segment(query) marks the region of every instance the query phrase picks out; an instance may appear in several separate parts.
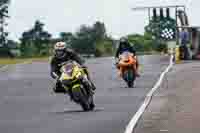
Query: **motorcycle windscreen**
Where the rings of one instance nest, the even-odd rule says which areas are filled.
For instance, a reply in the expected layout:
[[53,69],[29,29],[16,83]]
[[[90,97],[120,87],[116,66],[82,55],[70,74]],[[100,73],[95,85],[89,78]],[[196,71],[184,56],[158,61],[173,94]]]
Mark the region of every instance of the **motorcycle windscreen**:
[[123,52],[121,56],[121,57],[124,62],[128,62],[129,60],[129,52]]
[[124,52],[121,56],[121,60],[119,61],[119,65],[123,66],[127,66],[136,64],[136,59],[133,57],[132,56],[129,52]]
[[64,67],[64,71],[68,76],[72,77],[73,71],[73,67],[74,67],[72,63],[68,63],[70,64],[66,64]]

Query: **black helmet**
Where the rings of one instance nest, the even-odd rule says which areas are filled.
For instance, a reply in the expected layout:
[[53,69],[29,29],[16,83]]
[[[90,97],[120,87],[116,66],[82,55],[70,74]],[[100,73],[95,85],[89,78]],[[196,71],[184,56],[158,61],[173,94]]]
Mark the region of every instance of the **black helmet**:
[[128,38],[124,37],[122,37],[121,39],[120,37],[119,44],[120,42],[120,47],[129,47],[129,43]]
[[124,37],[120,38],[120,43],[128,43],[128,38],[127,37]]

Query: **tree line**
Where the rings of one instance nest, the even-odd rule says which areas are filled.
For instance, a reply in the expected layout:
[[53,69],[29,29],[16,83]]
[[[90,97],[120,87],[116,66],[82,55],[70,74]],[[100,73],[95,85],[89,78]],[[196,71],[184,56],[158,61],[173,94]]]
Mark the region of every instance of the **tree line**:
[[[60,32],[58,38],[52,38],[52,36],[49,32],[44,30],[44,26],[46,25],[38,20],[34,23],[34,26],[28,30],[23,32],[19,43],[9,40],[9,42],[11,46],[20,50],[20,57],[25,57],[48,56],[52,54],[53,50],[53,46],[56,42],[61,41],[62,41],[66,42],[68,47],[73,49],[77,52],[81,54],[92,55],[99,57],[100,56],[111,56],[116,50],[117,40],[116,40],[111,36],[107,35],[106,28],[104,23],[98,21],[96,22],[91,26],[85,25],[81,25],[79,29],[74,33],[70,32]],[[133,44],[136,50],[140,52],[153,51],[161,51],[165,48],[165,44],[158,44],[151,33],[149,32],[145,32],[144,35],[138,34],[131,34],[127,35],[128,40]]]
[[7,55],[11,56],[11,54],[10,54],[8,46],[5,44],[7,44],[6,39],[8,35],[8,32],[5,31],[5,27],[7,26],[6,20],[9,18],[8,13],[8,8],[10,1],[11,0],[0,0],[0,55],[3,56],[7,56]]
[[[113,52],[112,45],[113,45],[112,40],[111,38],[107,36],[106,31],[105,24],[98,21],[96,22],[91,26],[83,25],[74,33],[68,32],[60,32],[59,37],[57,38],[52,38],[52,36],[49,32],[44,30],[44,23],[43,23],[38,20],[37,20],[34,25],[30,30],[26,31],[23,33],[21,38],[20,39],[20,48],[21,56],[27,57],[34,56],[45,56],[51,54],[52,54],[53,45],[55,42],[62,41],[66,42],[67,46],[74,49],[76,51],[81,54],[92,54],[96,56],[100,56],[104,54],[109,53],[109,54]],[[102,46],[99,45],[101,44]]]
[[[12,40],[4,41],[8,34],[3,28],[8,25],[5,23],[5,19],[9,18],[8,14],[8,10],[7,8],[9,4],[9,0],[1,0],[0,3],[0,42],[1,46],[0,47],[0,57],[5,50],[14,51],[19,50],[18,54],[15,52],[11,52],[21,57],[48,56],[52,54],[53,50],[53,44],[58,41],[63,41],[67,43],[68,47],[72,48],[76,51],[81,54],[91,54],[97,56],[110,56],[115,52],[116,48],[117,40],[113,39],[113,37],[107,34],[107,31],[104,23],[99,21],[95,22],[92,26],[85,25],[81,25],[79,29],[75,33],[63,31],[60,33],[58,38],[53,38],[50,32],[44,30],[45,24],[40,21],[41,20],[36,20],[33,26],[28,30],[23,32],[20,38],[19,37],[20,42],[16,42]],[[154,35],[151,31],[155,31],[159,27],[152,26],[150,25],[145,28],[145,32],[143,35],[137,34],[131,34],[127,35],[127,36],[132,45],[133,44],[137,51],[141,52],[148,51],[161,51],[166,48],[166,44],[160,44],[155,40]]]

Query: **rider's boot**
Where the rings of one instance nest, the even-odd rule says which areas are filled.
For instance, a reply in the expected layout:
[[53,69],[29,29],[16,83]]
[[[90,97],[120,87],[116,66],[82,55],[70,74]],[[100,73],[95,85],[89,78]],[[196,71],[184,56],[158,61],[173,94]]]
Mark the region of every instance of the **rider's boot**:
[[136,77],[140,77],[140,75],[138,70],[137,68],[135,72],[136,76]]
[[137,62],[136,60],[136,69],[135,73],[137,77],[140,77],[139,70],[139,63],[136,57]]
[[73,90],[69,89],[68,94],[69,96],[71,101],[73,101],[73,96],[72,91]]

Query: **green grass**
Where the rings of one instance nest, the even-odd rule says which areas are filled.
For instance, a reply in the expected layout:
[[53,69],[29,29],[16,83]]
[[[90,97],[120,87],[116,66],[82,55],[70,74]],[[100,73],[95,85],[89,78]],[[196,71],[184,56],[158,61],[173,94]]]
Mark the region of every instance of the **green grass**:
[[148,51],[146,52],[136,52],[137,55],[150,55],[161,54],[161,52],[153,51]]
[[37,57],[35,58],[13,58],[15,59],[7,58],[0,58],[0,65],[3,65],[16,64],[27,62],[31,61],[35,62],[33,61],[47,61],[50,59],[47,57]]
[[1,66],[2,65],[11,64],[15,64],[24,62],[26,60],[20,59],[13,59],[5,58],[1,58],[0,61]]

